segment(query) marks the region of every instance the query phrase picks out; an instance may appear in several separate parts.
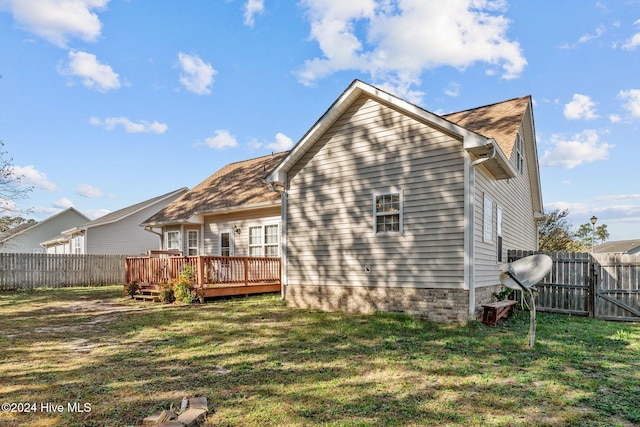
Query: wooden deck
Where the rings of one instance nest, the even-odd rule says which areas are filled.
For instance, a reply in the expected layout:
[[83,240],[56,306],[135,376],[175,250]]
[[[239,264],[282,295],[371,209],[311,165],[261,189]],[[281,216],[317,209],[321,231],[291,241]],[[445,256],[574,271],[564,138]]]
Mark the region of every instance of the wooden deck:
[[161,286],[179,277],[180,272],[186,264],[191,265],[196,273],[196,282],[194,286],[206,298],[225,296],[240,295],[281,291],[281,258],[250,257],[186,256],[144,256],[142,257],[128,257],[125,262],[126,272],[126,284],[136,282],[142,285],[138,299],[145,299],[154,300]]

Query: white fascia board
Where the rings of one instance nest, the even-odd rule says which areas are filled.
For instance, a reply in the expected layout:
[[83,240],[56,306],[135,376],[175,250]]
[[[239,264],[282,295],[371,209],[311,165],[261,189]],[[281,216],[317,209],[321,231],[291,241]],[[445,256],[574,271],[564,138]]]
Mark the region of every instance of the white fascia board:
[[470,147],[487,145],[487,138],[470,131],[404,100],[374,87],[359,80],[355,80],[291,150],[285,159],[265,178],[265,182],[285,182],[287,172],[308,150],[323,134],[351,105],[361,94],[365,93],[380,102],[394,106],[406,114],[419,120],[427,122],[449,133],[460,137],[464,144],[465,148]]

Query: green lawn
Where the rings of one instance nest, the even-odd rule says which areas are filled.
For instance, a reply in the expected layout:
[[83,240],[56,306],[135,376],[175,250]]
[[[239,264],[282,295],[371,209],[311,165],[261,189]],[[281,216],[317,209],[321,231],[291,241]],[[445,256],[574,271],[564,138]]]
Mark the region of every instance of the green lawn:
[[[138,425],[148,414],[178,406],[183,396],[206,396],[215,410],[208,417],[208,426],[303,426],[430,425],[453,426],[640,426],[640,325],[539,313],[535,349],[528,348],[529,313],[522,312],[493,328],[474,322],[466,326],[434,324],[400,315],[356,315],[287,309],[276,294],[220,300],[202,305],[185,306],[135,302],[120,296],[121,287],[77,288],[0,294],[0,403],[35,404],[35,413],[0,412],[0,426],[111,426]],[[85,412],[69,411],[68,404],[81,408]],[[58,405],[64,406],[62,414],[51,410]]]

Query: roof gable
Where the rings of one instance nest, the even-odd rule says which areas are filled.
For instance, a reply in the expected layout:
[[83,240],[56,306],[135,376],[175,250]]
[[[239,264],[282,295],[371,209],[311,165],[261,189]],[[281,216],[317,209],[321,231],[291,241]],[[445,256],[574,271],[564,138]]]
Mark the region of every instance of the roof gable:
[[485,106],[444,115],[443,117],[463,127],[486,137],[494,139],[508,158],[510,157],[514,147],[517,133],[520,128],[531,99],[530,95]]
[[72,206],[43,220],[39,222],[32,224],[23,224],[19,226],[0,234],[0,242],[4,242],[13,238],[17,236],[38,228],[44,227],[55,219],[64,216],[72,215],[77,216],[79,220],[84,220],[88,221],[90,219]]
[[280,195],[270,190],[262,180],[289,152],[282,152],[247,160],[228,164],[144,222],[143,225],[150,225],[174,222],[186,222],[193,216],[236,208],[276,204],[280,204]]

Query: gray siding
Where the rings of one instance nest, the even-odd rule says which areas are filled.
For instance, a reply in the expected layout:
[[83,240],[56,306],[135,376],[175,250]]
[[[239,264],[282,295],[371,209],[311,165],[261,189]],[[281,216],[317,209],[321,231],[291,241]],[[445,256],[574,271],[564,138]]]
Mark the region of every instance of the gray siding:
[[[520,249],[533,250],[537,249],[537,228],[534,218],[534,211],[528,166],[524,168],[524,174],[508,180],[497,181],[489,179],[480,166],[476,172],[475,211],[475,287],[495,285],[499,284],[500,265],[497,256],[497,207],[503,208],[503,263],[506,263],[506,254],[508,249]],[[484,194],[488,195],[493,201],[493,241],[488,243],[483,241]],[[529,126],[523,126],[520,133],[525,139],[525,145],[529,143],[528,139],[533,137]],[[514,150],[510,159],[515,168],[515,158],[516,154]],[[525,166],[529,163],[525,153]]]
[[[287,250],[287,283],[292,286],[319,285],[454,288],[464,288],[464,159],[461,141],[363,95],[341,116],[288,173]],[[402,191],[404,196],[404,228],[402,234],[374,234],[373,193]],[[365,273],[365,265],[370,267],[370,273]]]
[[240,229],[240,234],[232,233],[233,237],[234,256],[249,256],[249,227],[270,224],[281,224],[281,211],[280,206],[266,208],[227,214],[205,216],[204,235],[204,255],[216,256],[220,254],[219,249],[219,234],[220,230],[231,229],[235,226]]

